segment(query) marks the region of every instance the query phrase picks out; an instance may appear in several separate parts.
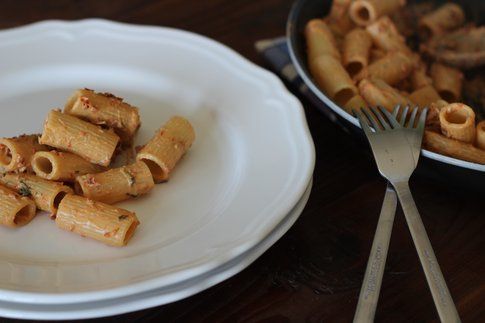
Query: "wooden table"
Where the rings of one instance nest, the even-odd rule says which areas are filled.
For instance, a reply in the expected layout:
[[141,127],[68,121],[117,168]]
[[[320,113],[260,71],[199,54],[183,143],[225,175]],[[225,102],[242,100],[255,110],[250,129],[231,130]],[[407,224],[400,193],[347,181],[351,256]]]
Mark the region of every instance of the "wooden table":
[[[286,235],[246,270],[232,278],[190,298],[168,305],[101,320],[108,321],[218,322],[222,321],[271,322],[348,322],[352,320],[386,184],[378,174],[367,148],[329,121],[307,102],[303,101],[315,143],[317,155],[313,192],[301,217]],[[99,17],[132,23],[166,26],[185,29],[211,37],[229,46],[257,64],[264,64],[253,48],[255,40],[283,35],[286,19],[293,0],[170,0],[160,1],[138,0],[129,1],[3,0],[0,4],[0,28],[7,28],[47,19],[77,19],[91,17]],[[412,189],[429,235],[463,322],[476,322],[485,320],[485,198],[477,194],[447,188],[419,176],[412,182]],[[438,321],[436,311],[402,214],[399,210],[396,218],[376,320],[380,322],[419,322]],[[16,320],[0,319],[2,323]]]

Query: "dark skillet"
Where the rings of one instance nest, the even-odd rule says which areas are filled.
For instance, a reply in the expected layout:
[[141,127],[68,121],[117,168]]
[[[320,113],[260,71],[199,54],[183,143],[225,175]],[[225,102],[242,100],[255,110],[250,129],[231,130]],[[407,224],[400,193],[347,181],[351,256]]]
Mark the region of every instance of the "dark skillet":
[[[287,28],[288,45],[291,58],[299,74],[306,84],[321,101],[317,108],[326,114],[334,115],[335,122],[356,135],[360,140],[365,141],[356,119],[350,116],[323,93],[314,82],[307,68],[306,59],[305,42],[303,31],[306,24],[310,19],[323,17],[328,14],[332,0],[297,0],[293,6],[288,19]],[[418,173],[444,183],[480,192],[485,193],[485,166],[455,159],[423,150],[419,165],[417,169]],[[482,26],[485,22],[485,1],[479,0],[462,0],[457,2],[464,8],[468,21],[473,21]],[[411,3],[420,1],[407,1]],[[435,1],[439,3],[445,1]]]

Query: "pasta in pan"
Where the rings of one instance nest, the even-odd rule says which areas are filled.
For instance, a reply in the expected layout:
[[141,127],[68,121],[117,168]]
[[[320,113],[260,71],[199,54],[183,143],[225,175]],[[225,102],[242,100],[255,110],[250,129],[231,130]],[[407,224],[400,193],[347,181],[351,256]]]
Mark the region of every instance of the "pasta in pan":
[[[483,66],[484,60],[477,59],[484,34],[483,27],[464,26],[466,18],[463,9],[457,4],[447,3],[433,9],[433,3],[421,4],[412,4],[404,8],[406,0],[341,0],[333,2],[328,16],[308,21],[305,34],[308,51],[308,67],[314,82],[327,96],[348,113],[363,107],[382,106],[391,112],[397,104],[428,108],[426,147],[436,152],[477,163],[485,164],[481,151],[485,150],[484,121],[480,122],[483,117],[483,106],[477,108],[474,104],[484,102],[484,89],[472,68]],[[468,77],[474,77],[477,82],[471,87],[464,85]],[[308,33],[320,25],[320,38]],[[481,108],[482,112],[475,115],[475,111]]]

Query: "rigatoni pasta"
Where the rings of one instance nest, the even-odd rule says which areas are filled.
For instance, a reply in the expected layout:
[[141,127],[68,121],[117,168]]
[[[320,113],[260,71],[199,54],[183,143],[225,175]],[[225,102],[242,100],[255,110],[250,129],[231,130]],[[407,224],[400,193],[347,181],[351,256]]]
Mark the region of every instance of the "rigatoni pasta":
[[369,79],[363,79],[359,84],[359,90],[361,95],[370,106],[381,106],[385,108],[391,112],[396,105],[414,105],[412,101],[404,96],[395,89],[383,81],[379,79],[367,80]]
[[399,32],[397,28],[393,22],[388,16],[385,16],[380,18],[365,28],[368,32],[377,48],[381,49],[385,51],[400,51],[407,55],[411,55],[411,51],[407,45],[403,36]]
[[28,174],[5,174],[0,176],[0,183],[13,190],[23,196],[31,197],[35,203],[36,207],[41,210],[49,212],[54,216],[57,211],[57,207],[64,196],[69,193],[73,193],[73,190],[69,187],[62,184],[64,183],[55,182],[43,179],[34,175]]
[[119,137],[111,130],[106,130],[73,116],[65,114],[56,110],[52,110],[48,115],[47,119],[44,125],[44,129],[39,141],[42,144],[48,145],[59,149],[74,153],[84,158],[92,163],[107,166],[110,164],[111,160],[119,141]]
[[459,5],[451,3],[446,3],[436,10],[422,17],[419,22],[419,33],[422,39],[429,39],[447,32],[459,27],[464,23],[465,19],[465,15],[462,9]]
[[72,182],[80,175],[98,173],[103,171],[106,169],[101,166],[93,164],[81,157],[72,153],[55,151],[56,150],[46,151],[36,153],[32,158],[32,166],[33,170],[37,176],[50,180],[59,181],[65,181]]
[[366,101],[360,95],[356,95],[353,97],[347,102],[343,106],[346,111],[351,114],[353,113],[353,110],[359,110],[368,106]]
[[368,68],[361,73],[363,75],[357,75],[355,79],[359,80],[363,78],[380,79],[392,86],[397,84],[408,77],[414,69],[414,64],[406,55],[401,52],[390,52],[385,56],[369,65]]
[[135,213],[100,202],[97,202],[84,197],[69,194],[63,198],[59,206],[55,222],[59,228],[79,234],[82,236],[91,238],[113,246],[122,246],[126,245],[133,235],[139,223]]
[[472,162],[481,164],[485,164],[485,150],[480,149],[476,147],[471,144],[455,140],[444,136],[438,133],[427,130],[424,131],[423,141],[424,147],[432,151],[450,156],[456,158]]
[[406,1],[404,0],[354,0],[351,5],[349,10],[349,14],[351,18],[357,25],[362,26],[366,26],[378,19],[379,17],[390,14],[396,11],[401,7],[405,5]]
[[474,142],[476,132],[475,125],[475,113],[471,108],[461,103],[452,103],[440,109],[439,119],[442,133],[447,137],[467,143],[473,144]]
[[119,136],[123,144],[131,144],[137,131],[140,126],[140,118],[138,109],[125,102],[121,98],[117,97],[110,93],[97,93],[89,89],[82,89],[75,92],[67,102],[64,108],[64,113],[84,119],[98,125],[106,125],[114,129]]
[[22,135],[18,137],[10,138],[0,138],[0,173],[17,171],[18,172],[31,171],[31,157],[35,152],[49,149],[38,142],[38,135]]
[[433,63],[430,69],[430,74],[433,81],[434,86],[442,98],[450,103],[457,102],[461,96],[462,85],[463,81],[463,73],[458,69],[443,65],[438,63]]
[[316,82],[327,94],[332,99],[339,104],[343,104],[357,94],[357,89],[346,70],[338,60],[331,56],[322,55],[312,62],[309,67]]
[[120,167],[96,174],[90,174],[77,177],[75,186],[77,194],[82,195],[90,199],[110,204],[112,204],[142,195],[148,193],[154,186],[153,178],[149,168],[144,162],[138,161],[131,165]]
[[476,143],[477,147],[483,150],[485,150],[485,120],[479,122],[476,127]]
[[352,0],[334,0],[330,9],[330,13],[325,19],[325,21],[334,34],[342,37],[348,32],[356,26],[351,19],[348,13],[349,8]]
[[369,34],[365,30],[360,28],[356,28],[349,32],[345,37],[343,42],[342,53],[342,61],[344,66],[348,72],[351,77],[357,74],[367,67],[369,58],[370,50],[372,46],[372,40]]
[[309,21],[306,25],[305,30],[305,36],[307,40],[307,49],[308,61],[310,65],[319,57],[323,55],[329,55],[339,60],[342,58],[339,51],[334,37],[332,33],[324,21],[320,19],[314,19]]
[[32,200],[27,197],[21,196],[15,192],[0,184],[0,224],[5,226],[12,227],[19,227],[27,224],[35,217],[36,213],[36,208],[35,204]]
[[422,108],[427,107],[428,107],[433,103],[439,100],[441,100],[441,98],[436,90],[432,85],[428,85],[420,88],[416,90],[409,95],[409,99],[418,106]]
[[170,119],[162,128],[157,131],[152,139],[141,149],[137,155],[137,160],[142,161],[147,164],[151,172],[155,182],[161,182],[167,180],[178,162],[191,146],[195,139],[195,133],[193,128],[189,121],[184,118],[179,116],[175,116]]

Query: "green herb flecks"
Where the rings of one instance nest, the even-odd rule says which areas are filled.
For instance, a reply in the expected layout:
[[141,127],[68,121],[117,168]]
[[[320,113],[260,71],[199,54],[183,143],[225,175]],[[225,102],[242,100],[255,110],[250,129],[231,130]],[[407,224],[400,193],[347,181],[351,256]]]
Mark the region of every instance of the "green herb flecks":
[[19,190],[19,194],[23,196],[30,196],[32,195],[30,187],[23,181],[20,181]]

